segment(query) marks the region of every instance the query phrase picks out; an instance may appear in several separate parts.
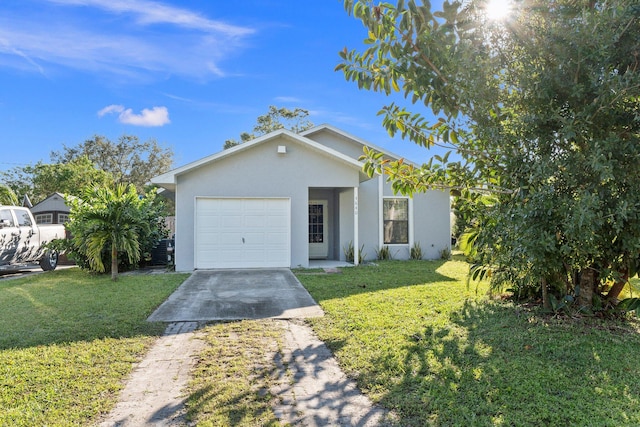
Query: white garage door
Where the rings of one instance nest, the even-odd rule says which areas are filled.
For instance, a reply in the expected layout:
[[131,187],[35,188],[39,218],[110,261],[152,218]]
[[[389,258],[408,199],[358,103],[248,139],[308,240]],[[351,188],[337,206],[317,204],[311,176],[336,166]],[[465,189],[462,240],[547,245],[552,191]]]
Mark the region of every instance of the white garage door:
[[257,268],[290,267],[290,200],[279,198],[196,198],[195,248],[195,269],[219,268]]

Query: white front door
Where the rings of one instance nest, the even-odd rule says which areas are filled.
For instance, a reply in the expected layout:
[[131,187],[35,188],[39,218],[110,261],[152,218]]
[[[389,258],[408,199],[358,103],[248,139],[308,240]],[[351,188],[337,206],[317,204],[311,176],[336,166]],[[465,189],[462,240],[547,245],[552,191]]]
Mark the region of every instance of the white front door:
[[328,221],[327,200],[309,200],[309,231],[308,235],[309,249],[309,259],[320,259],[328,257]]

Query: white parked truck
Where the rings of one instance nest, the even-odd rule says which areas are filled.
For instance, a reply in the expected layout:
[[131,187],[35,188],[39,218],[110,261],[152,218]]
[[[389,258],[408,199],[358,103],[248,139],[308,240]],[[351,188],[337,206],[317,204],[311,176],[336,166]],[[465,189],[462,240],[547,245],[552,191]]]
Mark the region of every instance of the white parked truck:
[[0,205],[0,271],[18,269],[27,264],[38,263],[44,271],[53,270],[57,267],[58,255],[57,251],[45,249],[44,245],[52,240],[65,238],[65,229],[63,225],[57,224],[37,225],[29,208]]

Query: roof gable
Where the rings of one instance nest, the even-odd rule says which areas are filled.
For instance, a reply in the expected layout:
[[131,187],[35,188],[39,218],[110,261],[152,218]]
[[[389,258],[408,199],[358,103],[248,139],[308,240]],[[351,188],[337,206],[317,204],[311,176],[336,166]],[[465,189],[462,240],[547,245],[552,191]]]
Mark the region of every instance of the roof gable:
[[[357,147],[358,156],[356,158],[363,154],[363,147],[366,146],[373,150],[384,154],[388,158],[392,160],[398,160],[404,157],[373,144],[363,139],[353,135],[340,129],[328,124],[322,124],[302,132],[299,134],[313,140],[321,140],[320,136],[324,133],[336,135],[340,137],[348,143]],[[413,163],[409,159],[405,159],[409,163]],[[337,147],[332,147],[337,150],[340,151]]]
[[301,144],[334,160],[340,162],[360,171],[362,180],[369,179],[362,171],[363,164],[359,161],[338,151],[317,142],[300,134],[297,134],[285,129],[280,129],[252,140],[222,151],[216,153],[163,174],[155,177],[151,179],[151,183],[156,184],[168,189],[174,189],[178,176],[192,171],[199,168],[210,165],[251,149],[256,146],[278,138],[282,138],[293,143]]

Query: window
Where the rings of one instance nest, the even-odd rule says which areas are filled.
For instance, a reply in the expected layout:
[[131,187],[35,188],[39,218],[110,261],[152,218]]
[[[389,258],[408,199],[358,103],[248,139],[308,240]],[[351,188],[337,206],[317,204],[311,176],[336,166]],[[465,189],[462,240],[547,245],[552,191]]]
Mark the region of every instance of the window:
[[14,222],[13,217],[10,210],[8,209],[0,209],[0,219],[6,227],[13,227],[15,226]]
[[39,214],[35,215],[35,220],[37,224],[52,224],[53,222],[53,214],[49,213],[45,214]]
[[383,201],[383,216],[384,244],[409,244],[408,216],[408,199],[404,198],[385,198]]
[[58,223],[64,224],[65,223],[69,221],[69,214],[65,214],[62,213],[58,214]]
[[31,227],[32,225],[31,216],[30,216],[28,211],[24,209],[17,209],[14,211],[17,218],[18,224],[21,227]]
[[324,237],[324,219],[323,204],[309,204],[309,243],[323,243]]

